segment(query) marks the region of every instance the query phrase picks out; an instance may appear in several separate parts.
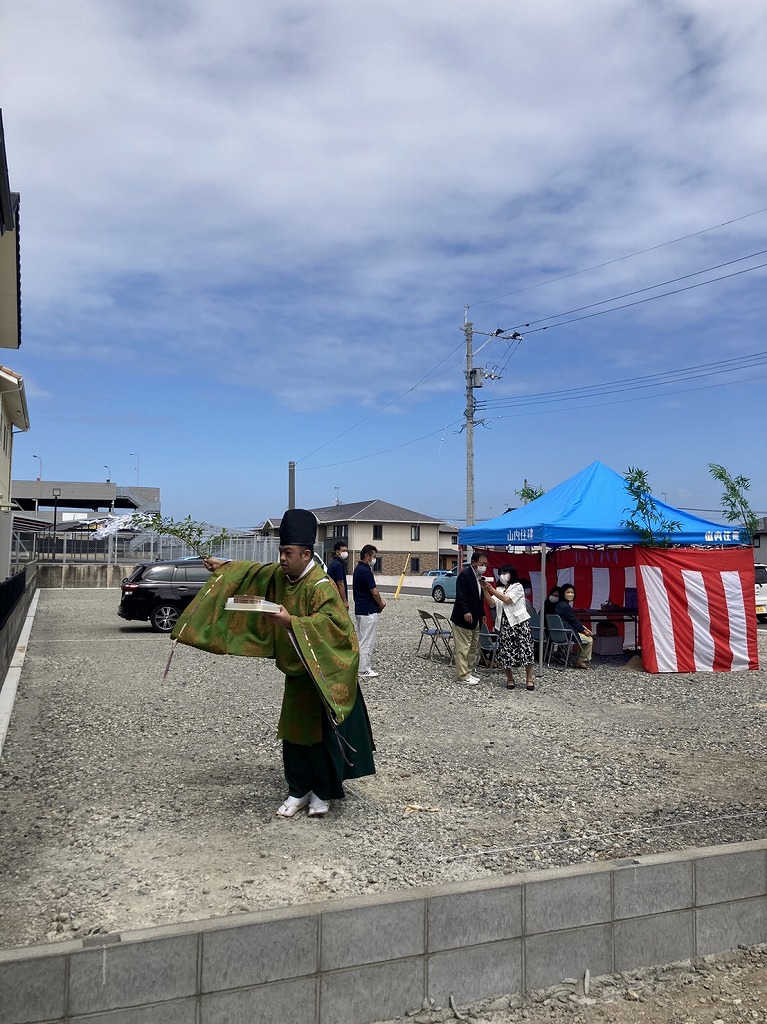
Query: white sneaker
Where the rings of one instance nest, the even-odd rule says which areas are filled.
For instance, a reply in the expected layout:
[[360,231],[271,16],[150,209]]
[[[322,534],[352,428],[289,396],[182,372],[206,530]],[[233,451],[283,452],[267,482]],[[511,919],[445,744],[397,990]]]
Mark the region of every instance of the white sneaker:
[[467,685],[477,685],[480,683],[480,679],[476,677],[470,675],[463,679],[458,680],[458,682]]
[[377,678],[379,675],[379,673],[370,668],[365,671],[359,673],[360,678]]

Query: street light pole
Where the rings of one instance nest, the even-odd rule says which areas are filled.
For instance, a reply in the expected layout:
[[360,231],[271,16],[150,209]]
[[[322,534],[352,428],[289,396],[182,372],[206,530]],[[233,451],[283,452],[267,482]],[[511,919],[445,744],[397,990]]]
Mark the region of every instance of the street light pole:
[[39,459],[39,474],[37,478],[38,482],[42,480],[42,458],[38,455],[33,455],[33,458]]
[[107,478],[106,482],[111,482],[111,469],[108,465],[104,464],[104,468],[108,469],[107,470]]
[[52,561],[56,561],[57,547],[57,515],[58,499],[61,493],[61,488],[53,487],[52,492],[54,503],[53,526],[53,554]]
[[140,461],[138,453],[129,453],[131,456],[136,458],[136,486],[139,487],[139,473]]

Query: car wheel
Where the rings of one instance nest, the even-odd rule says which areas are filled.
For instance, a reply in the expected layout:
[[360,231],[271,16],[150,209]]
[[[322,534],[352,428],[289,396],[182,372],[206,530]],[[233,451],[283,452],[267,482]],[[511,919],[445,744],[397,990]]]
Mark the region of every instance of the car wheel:
[[432,597],[436,602],[441,603],[445,601],[445,592],[442,586],[435,586],[432,591]]
[[150,622],[153,630],[157,632],[166,633],[171,632],[177,621],[180,615],[180,610],[176,605],[169,603],[164,603],[155,607],[150,614]]

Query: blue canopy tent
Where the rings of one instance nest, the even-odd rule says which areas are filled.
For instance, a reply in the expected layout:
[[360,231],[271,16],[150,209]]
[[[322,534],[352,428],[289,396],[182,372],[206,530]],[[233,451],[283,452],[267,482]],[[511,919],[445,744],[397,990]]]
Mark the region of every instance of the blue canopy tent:
[[[459,544],[475,547],[519,545],[529,546],[636,544],[639,539],[636,533],[621,524],[631,515],[632,501],[626,490],[625,478],[599,461],[595,461],[585,469],[564,481],[542,496],[526,505],[490,520],[460,529]],[[716,524],[655,499],[655,505],[665,519],[678,521],[682,527],[671,534],[671,541],[677,545],[741,545],[745,542],[739,529]]]
[[[632,500],[626,489],[625,478],[599,461],[595,462],[529,504],[492,519],[459,530],[459,544],[480,547],[541,546],[541,580],[546,581],[546,548],[568,545],[636,545],[640,539],[636,532],[622,525],[634,510]],[[678,522],[681,528],[669,534],[673,544],[685,546],[736,546],[746,543],[739,529],[721,526],[655,499],[656,510],[664,519]],[[539,644],[539,673],[543,667],[543,644]]]

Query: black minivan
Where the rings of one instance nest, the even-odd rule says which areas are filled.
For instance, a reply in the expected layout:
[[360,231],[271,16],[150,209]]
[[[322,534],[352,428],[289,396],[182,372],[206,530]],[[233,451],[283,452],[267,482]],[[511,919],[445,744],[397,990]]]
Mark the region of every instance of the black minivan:
[[122,581],[121,589],[122,595],[117,615],[125,619],[149,621],[155,632],[168,633],[173,629],[181,613],[210,578],[210,573],[201,560],[185,558],[173,561],[154,562],[138,565],[131,574]]

